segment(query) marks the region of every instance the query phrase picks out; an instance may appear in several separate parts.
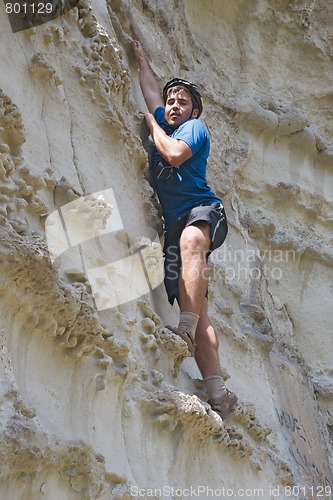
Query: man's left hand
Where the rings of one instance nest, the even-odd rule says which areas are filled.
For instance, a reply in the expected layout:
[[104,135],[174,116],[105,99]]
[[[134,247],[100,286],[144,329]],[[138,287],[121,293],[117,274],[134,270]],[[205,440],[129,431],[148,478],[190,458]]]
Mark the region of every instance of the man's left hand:
[[154,117],[151,113],[147,112],[145,112],[144,115],[145,121],[147,126],[150,130],[152,133],[153,125],[153,121],[155,121]]

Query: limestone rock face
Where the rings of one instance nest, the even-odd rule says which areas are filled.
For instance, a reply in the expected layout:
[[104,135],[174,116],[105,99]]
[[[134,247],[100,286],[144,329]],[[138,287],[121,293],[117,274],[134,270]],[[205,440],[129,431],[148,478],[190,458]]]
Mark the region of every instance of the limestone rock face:
[[[75,8],[57,19],[13,34],[3,5],[0,11],[1,53],[0,98],[0,461],[0,499],[24,499],[237,498],[332,498],[333,443],[333,310],[332,306],[333,150],[332,88],[333,74],[333,8],[325,0],[238,0],[80,0]],[[223,198],[229,222],[229,234],[225,244],[211,255],[210,314],[219,337],[221,360],[229,388],[239,395],[239,404],[225,422],[209,409],[201,377],[183,342],[163,326],[177,321],[177,308],[168,305],[159,270],[149,262],[161,260],[159,208],[147,179],[146,129],[140,112],[145,110],[130,41],[140,39],[160,85],[177,75],[199,83],[204,99],[203,121],[211,133],[211,152],[207,177],[214,191]]]

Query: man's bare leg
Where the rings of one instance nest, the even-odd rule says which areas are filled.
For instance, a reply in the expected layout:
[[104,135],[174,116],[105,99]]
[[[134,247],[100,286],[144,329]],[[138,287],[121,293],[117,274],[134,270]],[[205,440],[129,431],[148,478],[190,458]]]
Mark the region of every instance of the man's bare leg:
[[222,375],[218,352],[219,342],[214,329],[209,319],[208,312],[208,301],[205,297],[200,314],[195,337],[196,341],[195,356],[196,361],[203,378],[209,403],[214,411],[224,420],[234,407],[237,401],[237,397],[226,388]]
[[180,243],[180,252],[182,264],[181,275],[179,279],[179,303],[181,311],[178,328],[168,327],[185,341],[192,356],[195,354],[195,334],[203,301],[207,290],[208,282],[208,268],[206,260],[206,255],[210,247],[211,242],[210,233],[210,224],[204,221],[200,221],[185,228],[181,234]]
[[205,297],[200,313],[199,321],[197,326],[195,338],[196,342],[195,358],[202,376],[204,379],[213,376],[222,376],[218,352],[219,344],[217,336],[208,316],[208,299]]
[[182,265],[181,276],[179,282],[179,302],[181,311],[188,311],[200,315],[201,309],[208,285],[208,265],[206,259],[206,255],[210,248],[211,243],[210,230],[210,224],[204,221],[200,221],[185,228],[182,233],[180,241],[180,249]]
[[[234,407],[238,398],[225,387],[220,364],[218,352],[219,342],[208,315],[208,301],[206,297],[208,282],[208,268],[206,256],[211,244],[210,231],[210,225],[206,222],[199,222],[184,229],[180,242],[182,265],[182,272],[179,285],[179,291],[181,318],[184,311],[189,311],[199,315],[195,330],[191,332],[195,339],[194,355],[200,371],[203,376],[209,403],[214,411],[224,419]],[[182,324],[180,319],[179,328]]]

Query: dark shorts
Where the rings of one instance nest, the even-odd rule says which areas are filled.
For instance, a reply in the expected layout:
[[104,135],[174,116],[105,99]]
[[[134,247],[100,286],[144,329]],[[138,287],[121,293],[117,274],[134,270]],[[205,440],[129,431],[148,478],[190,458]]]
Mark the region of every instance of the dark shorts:
[[184,228],[198,221],[205,221],[210,224],[211,246],[210,250],[207,255],[207,259],[211,252],[222,245],[227,235],[228,229],[226,215],[222,203],[214,203],[210,205],[201,205],[194,208],[180,217],[165,233],[164,250],[163,248],[165,259],[164,264],[165,276],[164,281],[169,301],[172,304],[179,294],[179,279],[181,267],[180,246],[180,238]]

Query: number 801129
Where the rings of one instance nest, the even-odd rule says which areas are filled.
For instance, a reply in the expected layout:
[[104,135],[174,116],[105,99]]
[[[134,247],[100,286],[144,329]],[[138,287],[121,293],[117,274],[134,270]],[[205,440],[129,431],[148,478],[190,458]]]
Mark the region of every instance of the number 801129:
[[45,3],[41,2],[37,3],[21,3],[15,2],[17,3],[6,3],[5,6],[7,14],[45,14],[51,14],[53,9],[52,3]]

